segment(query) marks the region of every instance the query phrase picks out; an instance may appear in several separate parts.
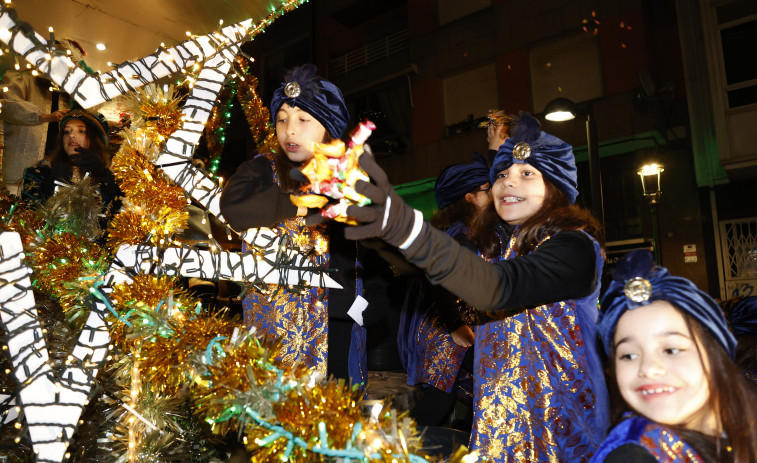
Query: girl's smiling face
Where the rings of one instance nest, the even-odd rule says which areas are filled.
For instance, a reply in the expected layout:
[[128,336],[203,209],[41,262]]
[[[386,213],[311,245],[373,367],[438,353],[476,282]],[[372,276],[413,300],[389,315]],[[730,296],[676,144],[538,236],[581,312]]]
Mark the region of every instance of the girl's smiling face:
[[538,211],[544,202],[546,192],[546,188],[542,174],[534,167],[529,164],[514,163],[509,168],[499,172],[496,176],[495,182],[492,186],[491,194],[496,211],[500,218],[509,224],[514,225],[520,224]]
[[313,157],[312,147],[313,143],[320,143],[324,142],[327,133],[325,127],[309,113],[297,107],[292,107],[284,103],[279,110],[276,117],[276,132],[280,147],[289,159],[294,162],[301,162],[306,161]]
[[71,119],[64,125],[62,141],[64,150],[67,155],[72,155],[77,154],[76,148],[80,148],[85,149],[89,148],[90,142],[87,132],[87,127],[85,123],[77,119]]
[[681,313],[668,301],[655,301],[648,305],[626,311],[618,321],[614,337],[614,360],[617,383],[623,399],[635,412],[663,425],[676,425],[710,435],[716,433],[717,418],[709,406],[710,391],[708,377],[704,366],[708,364],[707,356],[697,348],[697,343]]

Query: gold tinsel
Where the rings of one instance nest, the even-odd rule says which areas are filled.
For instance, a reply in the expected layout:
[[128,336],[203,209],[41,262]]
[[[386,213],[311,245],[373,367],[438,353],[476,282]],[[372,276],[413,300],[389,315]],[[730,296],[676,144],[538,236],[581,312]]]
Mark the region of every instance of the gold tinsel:
[[220,140],[223,133],[221,129],[221,124],[223,121],[223,115],[224,107],[228,105],[231,97],[232,90],[229,84],[223,87],[216,100],[216,103],[212,110],[204,129],[208,152],[219,157],[223,150],[224,143]]
[[122,244],[132,244],[144,242],[149,239],[156,245],[162,239],[179,231],[187,226],[188,214],[183,208],[187,203],[186,194],[183,189],[173,183],[138,151],[129,146],[124,145],[113,159],[112,169],[126,197],[124,209],[110,222],[108,244],[116,249]]
[[160,154],[163,145],[144,130],[140,128],[125,128],[120,133],[123,140],[122,146],[127,146],[142,154],[148,161],[152,163],[156,162]]
[[193,379],[192,372],[186,368],[190,363],[190,356],[198,354],[204,355],[205,351],[210,341],[218,337],[229,337],[232,333],[235,326],[239,324],[239,320],[230,320],[226,313],[206,314],[196,317],[189,313],[180,310],[175,312],[172,320],[166,324],[166,328],[172,329],[175,335],[164,338],[160,338],[162,332],[145,342],[142,347],[140,368],[145,381],[166,392],[175,392],[186,386]]
[[[134,276],[130,283],[114,285],[109,296],[111,302],[115,309],[120,315],[125,316],[131,309],[144,307],[153,309],[173,291],[177,289],[177,283],[175,278],[140,274]],[[114,345],[122,349],[130,349],[134,343],[127,340],[127,335],[130,330],[125,323],[120,322],[111,325],[111,338]]]
[[[131,283],[115,285],[110,297],[123,321],[112,332],[112,337],[117,344],[126,347],[133,347],[133,342],[139,342],[141,346],[138,356],[140,372],[144,382],[152,384],[155,390],[168,394],[175,393],[192,377],[186,367],[189,363],[189,355],[204,350],[212,339],[218,336],[229,336],[239,322],[222,311],[213,314],[198,306],[197,301],[178,288],[178,279],[172,277],[143,275],[137,275]],[[123,319],[133,326],[124,328]]]
[[[258,153],[263,153],[275,151],[278,146],[278,142],[275,131],[270,122],[270,112],[256,91],[258,83],[257,78],[251,75],[247,75],[238,85],[237,97],[242,107],[252,135],[258,149]],[[246,69],[249,65],[248,61],[241,56],[237,58],[237,63],[242,69]]]
[[[331,461],[331,457],[311,450],[325,444],[321,439],[325,436],[330,449],[354,448],[367,461],[409,461],[409,455],[419,453],[420,442],[413,420],[385,406],[373,417],[365,417],[361,411],[362,391],[348,387],[341,381],[319,382],[314,370],[302,368],[288,369],[268,358],[269,351],[259,344],[255,336],[245,336],[235,343],[223,341],[214,352],[209,365],[194,365],[197,389],[195,395],[200,411],[214,427],[214,432],[224,435],[235,430],[243,431],[248,450],[253,454],[251,462],[275,461],[312,462]],[[306,443],[307,447],[292,444],[286,432]],[[360,428],[361,432],[355,433],[356,426]]]
[[11,231],[18,232],[25,247],[35,240],[36,230],[43,228],[44,222],[38,214],[33,210],[29,208],[27,203],[20,201],[15,197],[10,197],[4,191],[0,195],[0,228],[5,231]]
[[95,278],[101,275],[107,269],[108,259],[108,252],[97,244],[89,241],[86,237],[75,235],[71,233],[62,233],[51,236],[46,240],[33,248],[29,255],[29,262],[34,272],[36,286],[59,302],[65,311],[77,307],[81,300],[89,294],[89,289]]
[[[321,422],[325,423],[329,439],[329,445],[334,448],[346,448],[352,434],[353,426],[344,426],[345,423],[356,423],[364,419],[359,406],[362,391],[350,389],[341,382],[332,381],[325,384],[290,392],[286,400],[279,402],[274,405],[277,420],[285,429],[296,430],[296,435],[306,441],[314,443],[319,442],[319,426]],[[248,436],[248,442],[255,442],[254,437],[259,437],[250,432]]]
[[143,129],[147,137],[155,139],[158,143],[164,141],[181,126],[181,105],[183,98],[178,96],[174,89],[173,85],[169,85],[166,91],[157,84],[148,84],[128,94],[124,98],[125,111],[132,115],[132,125]]
[[236,61],[237,67],[243,70],[243,76],[234,80],[221,90],[204,130],[209,152],[217,156],[222,153],[224,144],[222,138],[224,129],[221,125],[230,99],[236,97],[242,108],[258,153],[264,153],[274,151],[278,145],[275,130],[270,122],[270,113],[257,92],[258,79],[248,73],[249,61],[241,56],[237,56]]

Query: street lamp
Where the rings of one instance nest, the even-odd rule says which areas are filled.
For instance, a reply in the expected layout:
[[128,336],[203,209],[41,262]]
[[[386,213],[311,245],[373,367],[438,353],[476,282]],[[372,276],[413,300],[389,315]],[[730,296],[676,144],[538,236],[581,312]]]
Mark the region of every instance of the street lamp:
[[586,116],[586,128],[590,178],[592,211],[599,220],[603,228],[605,224],[604,217],[603,198],[601,182],[601,174],[596,126],[594,120],[593,107],[590,103],[586,105],[586,110],[579,110],[577,106],[572,100],[562,97],[551,100],[546,106],[544,111],[545,119],[555,122],[559,122],[573,120],[577,115]]
[[661,175],[664,170],[662,165],[655,163],[645,165],[637,171],[642,184],[643,194],[649,201],[650,210],[652,221],[654,248],[655,257],[657,261],[658,265],[662,265],[662,254],[660,249],[659,251],[660,235],[658,209],[657,204],[662,193],[661,186]]

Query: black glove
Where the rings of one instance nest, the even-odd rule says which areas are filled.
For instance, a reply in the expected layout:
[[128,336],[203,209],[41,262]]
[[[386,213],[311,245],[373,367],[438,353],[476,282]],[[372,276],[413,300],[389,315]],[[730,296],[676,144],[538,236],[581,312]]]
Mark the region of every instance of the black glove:
[[411,236],[416,220],[422,220],[422,216],[416,217],[416,211],[405,203],[388,181],[386,174],[376,162],[369,148],[366,144],[364,154],[360,156],[359,164],[376,184],[360,181],[356,182],[355,191],[371,199],[371,205],[361,207],[354,205],[348,207],[346,213],[357,220],[361,225],[345,228],[345,237],[352,240],[358,240],[377,237],[396,247],[406,244],[406,240]]
[[70,155],[68,158],[72,166],[77,167],[83,172],[89,173],[94,177],[102,177],[108,170],[103,161],[93,152],[85,148],[77,147],[76,150],[77,154]]

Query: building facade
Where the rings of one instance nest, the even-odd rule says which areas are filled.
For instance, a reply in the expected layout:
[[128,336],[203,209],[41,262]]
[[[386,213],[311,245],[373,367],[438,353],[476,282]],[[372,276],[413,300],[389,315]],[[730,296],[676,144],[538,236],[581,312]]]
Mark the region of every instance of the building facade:
[[[337,84],[344,92],[353,120],[371,119],[379,126],[369,141],[392,182],[409,202],[430,214],[433,210],[433,180],[443,167],[454,162],[469,162],[473,151],[486,151],[486,132],[477,125],[490,109],[531,112],[543,121],[543,129],[573,144],[579,166],[579,203],[592,209],[591,180],[596,177],[601,187],[609,266],[624,252],[635,247],[656,247],[663,264],[716,296],[748,295],[757,282],[757,207],[754,203],[757,167],[757,63],[746,56],[757,56],[757,6],[753,1],[677,0],[593,0],[312,0],[272,25],[244,49],[256,59],[252,71],[261,78],[261,93],[267,101],[287,68],[307,62],[317,63],[320,73]],[[589,169],[585,116],[561,123],[544,121],[543,114],[546,104],[557,97],[571,99],[582,112],[593,112],[600,167]],[[652,161],[665,166],[661,179],[662,194],[653,214],[636,171]]]

